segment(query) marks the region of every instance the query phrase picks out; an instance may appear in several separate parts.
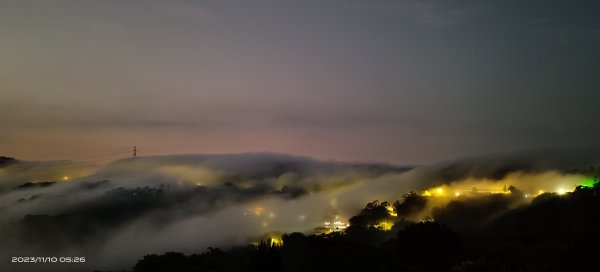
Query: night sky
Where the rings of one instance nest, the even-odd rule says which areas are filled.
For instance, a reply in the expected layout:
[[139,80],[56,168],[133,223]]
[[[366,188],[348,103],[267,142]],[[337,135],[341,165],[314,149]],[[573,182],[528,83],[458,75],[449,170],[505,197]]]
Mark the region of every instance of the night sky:
[[30,160],[73,159],[128,152],[134,144],[145,154],[194,153],[229,153],[263,151],[306,155],[321,159],[402,163],[430,163],[462,156],[527,149],[596,146],[600,137],[600,1],[393,1],[389,0],[339,1],[239,1],[0,1],[0,154]]

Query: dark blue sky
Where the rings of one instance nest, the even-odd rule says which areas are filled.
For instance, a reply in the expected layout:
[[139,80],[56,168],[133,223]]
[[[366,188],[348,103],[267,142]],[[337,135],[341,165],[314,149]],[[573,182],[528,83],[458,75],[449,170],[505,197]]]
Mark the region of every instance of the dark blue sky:
[[29,159],[74,158],[122,152],[135,144],[148,153],[209,153],[267,151],[301,154],[324,159],[384,161],[398,163],[428,163],[466,155],[536,148],[595,145],[600,137],[598,123],[600,95],[600,1],[398,1],[385,0],[344,1],[279,1],[16,1],[0,3],[0,150],[6,155]]

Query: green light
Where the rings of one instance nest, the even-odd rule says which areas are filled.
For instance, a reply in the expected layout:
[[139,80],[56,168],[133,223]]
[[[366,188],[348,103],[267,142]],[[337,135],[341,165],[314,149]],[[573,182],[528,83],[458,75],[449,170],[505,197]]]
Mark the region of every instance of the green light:
[[582,183],[581,181],[580,186],[586,187],[589,188],[593,187],[596,182],[594,178],[586,178]]

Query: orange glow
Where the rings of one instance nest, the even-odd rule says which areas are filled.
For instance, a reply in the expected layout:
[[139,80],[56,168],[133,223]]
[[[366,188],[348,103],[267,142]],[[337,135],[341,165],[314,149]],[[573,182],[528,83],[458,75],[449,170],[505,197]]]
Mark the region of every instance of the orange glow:
[[264,208],[260,207],[256,207],[252,209],[252,211],[255,215],[259,216],[262,215],[263,211],[264,213]]

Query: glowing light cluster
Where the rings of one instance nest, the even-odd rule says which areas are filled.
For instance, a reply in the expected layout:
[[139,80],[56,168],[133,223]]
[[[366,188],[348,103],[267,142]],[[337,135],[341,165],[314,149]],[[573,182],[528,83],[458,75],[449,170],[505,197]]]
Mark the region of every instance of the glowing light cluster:
[[[263,207],[259,205],[251,208],[249,208],[243,211],[243,215],[247,217],[251,217],[255,218],[257,224],[259,224],[264,228],[269,227],[274,220],[278,217],[276,213],[273,211],[268,210]],[[302,221],[306,219],[305,215],[301,214],[298,218],[299,221]]]
[[325,221],[323,224],[322,231],[325,235],[326,234],[333,232],[339,232],[343,231],[347,228],[349,227],[349,223],[342,221],[340,216],[339,215],[335,215],[334,219],[331,221]]
[[[512,193],[510,189],[505,186],[503,188],[483,189],[479,189],[475,187],[469,190],[457,188],[450,188],[436,187],[426,190],[421,193],[422,196],[433,197],[449,197],[451,194],[455,197],[468,196],[472,196],[484,194],[505,194],[507,195]],[[538,196],[548,192],[553,193],[560,195],[566,195],[574,190],[568,190],[566,186],[562,186],[558,187],[554,190],[547,191],[543,190],[537,190],[533,192],[524,192],[524,198],[534,198]],[[595,182],[594,180],[587,180],[583,182],[579,186],[590,188],[594,186]]]
[[323,223],[325,227],[330,229],[333,231],[340,231],[347,228],[350,225],[346,223],[341,221],[337,221],[331,222],[327,221]]
[[430,190],[426,190],[421,193],[422,196],[431,197],[431,196],[435,196],[440,197],[445,196],[446,192],[443,187],[435,187],[437,188],[433,188]]
[[382,221],[374,225],[371,226],[379,230],[387,231],[391,230],[394,224],[394,223],[386,221]]
[[387,207],[386,205],[386,210],[387,210],[389,215],[395,217],[397,216],[397,214],[393,206],[392,205],[388,205]]
[[432,222],[435,220],[430,216],[426,216],[419,221],[421,222]]
[[257,247],[261,244],[263,243],[267,245],[267,246],[276,247],[283,246],[283,244],[282,233],[277,231],[272,231],[270,232],[264,233],[260,239],[260,242],[256,241],[250,243],[250,245]]
[[271,237],[269,240],[269,245],[272,246],[283,246],[283,240],[279,238],[277,238]]

